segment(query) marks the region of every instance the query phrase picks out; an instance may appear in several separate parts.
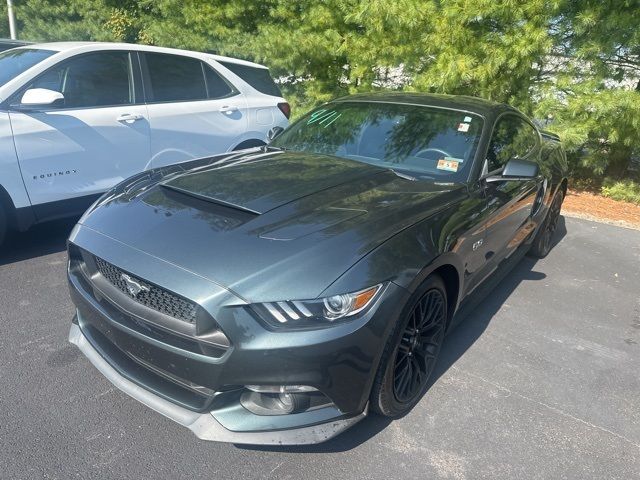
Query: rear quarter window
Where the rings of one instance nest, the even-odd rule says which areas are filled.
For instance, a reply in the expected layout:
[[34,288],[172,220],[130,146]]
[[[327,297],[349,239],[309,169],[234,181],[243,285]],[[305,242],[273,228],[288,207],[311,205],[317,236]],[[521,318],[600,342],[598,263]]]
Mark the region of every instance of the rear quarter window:
[[257,90],[262,93],[273,96],[282,97],[282,94],[279,88],[272,78],[268,69],[248,66],[230,62],[219,61],[219,63],[231,71]]

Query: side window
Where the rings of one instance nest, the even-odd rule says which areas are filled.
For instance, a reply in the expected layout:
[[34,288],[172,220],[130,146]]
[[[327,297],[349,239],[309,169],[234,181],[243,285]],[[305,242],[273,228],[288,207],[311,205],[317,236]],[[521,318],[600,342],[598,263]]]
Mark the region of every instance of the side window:
[[130,55],[126,52],[102,52],[84,55],[65,61],[49,70],[33,82],[28,88],[44,88],[60,92],[65,96],[64,108],[79,108],[122,105],[134,103],[134,92],[131,71]]
[[145,53],[145,57],[151,85],[150,102],[168,102],[202,100],[207,98],[207,91],[203,69],[200,60],[192,58],[165,54]]
[[272,78],[268,69],[264,68],[258,68],[227,61],[219,61],[219,63],[241,78],[251,86],[260,92],[269,95],[280,97],[282,97],[282,94],[279,88]]
[[208,65],[203,63],[203,67],[205,74],[208,97],[210,99],[216,99],[231,96],[235,92],[233,88],[215,71]]
[[501,117],[496,124],[493,133],[487,156],[489,164],[489,171],[493,171],[503,167],[511,158],[522,158],[529,154],[535,147],[538,143],[536,131],[531,125],[516,115],[507,114]]

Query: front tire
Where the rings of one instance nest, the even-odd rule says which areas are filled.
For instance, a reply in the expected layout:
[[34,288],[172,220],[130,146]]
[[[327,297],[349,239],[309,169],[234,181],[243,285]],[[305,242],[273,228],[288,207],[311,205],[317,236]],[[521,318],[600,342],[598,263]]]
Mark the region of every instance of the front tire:
[[441,278],[435,275],[429,277],[412,296],[404,309],[400,319],[386,345],[380,363],[370,398],[371,409],[378,414],[391,418],[402,416],[416,405],[426,390],[444,339],[447,315],[447,298],[445,286]]
[[564,198],[564,194],[563,190],[559,188],[555,194],[546,217],[532,244],[529,255],[538,258],[544,258],[550,251],[553,245],[553,238],[557,228],[558,222],[560,216],[561,208]]

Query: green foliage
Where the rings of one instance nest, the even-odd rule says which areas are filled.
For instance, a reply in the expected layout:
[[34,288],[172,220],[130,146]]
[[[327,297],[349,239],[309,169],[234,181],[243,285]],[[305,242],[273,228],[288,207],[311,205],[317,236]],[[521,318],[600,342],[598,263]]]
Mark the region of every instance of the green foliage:
[[601,192],[604,196],[617,200],[634,203],[640,205],[640,183],[630,180],[618,180],[606,179],[602,187]]
[[538,106],[537,111],[553,115],[553,122],[549,129],[558,133],[571,153],[577,173],[589,172],[599,176],[607,174],[618,178],[624,176],[634,150],[640,143],[640,92],[622,89],[612,89],[592,87],[588,81],[573,87],[569,95],[563,97],[548,95]]
[[577,174],[602,176],[607,175],[619,178],[627,174],[630,160],[640,144],[640,16],[640,0],[566,0],[551,26],[554,47],[546,68],[551,72],[537,86],[541,99],[535,110],[538,118],[553,118],[549,129],[559,134],[569,149]]
[[[10,35],[8,21],[0,20],[0,38],[9,38]],[[0,2],[0,19],[7,19],[7,6],[6,2]]]
[[[322,0],[66,0],[16,0],[20,37],[32,40],[102,40],[136,42],[222,53],[266,64],[281,83],[296,116],[319,103],[349,93],[386,89],[474,95],[510,104],[549,123],[548,128],[560,134],[567,146],[577,174],[624,177],[631,157],[638,154],[640,132],[640,0]],[[8,35],[6,24],[0,21],[0,35]],[[0,1],[0,13],[7,9]]]

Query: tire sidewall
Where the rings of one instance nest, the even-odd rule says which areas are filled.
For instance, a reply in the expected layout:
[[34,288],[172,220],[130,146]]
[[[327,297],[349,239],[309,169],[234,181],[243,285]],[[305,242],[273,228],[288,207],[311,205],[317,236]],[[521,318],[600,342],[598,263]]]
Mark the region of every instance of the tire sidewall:
[[[410,319],[409,315],[421,298],[429,291],[433,289],[439,290],[444,299],[445,318],[448,319],[448,303],[445,285],[442,279],[436,275],[430,275],[411,296],[404,307],[394,330],[387,342],[375,383],[376,387],[372,393],[372,399],[374,410],[383,415],[391,417],[398,417],[408,412],[421,399],[429,384],[429,377],[425,383],[423,390],[412,400],[406,403],[399,402],[395,397],[393,384],[394,380],[395,361],[403,332]],[[448,325],[444,324],[445,332]],[[436,363],[439,352],[436,356]]]

